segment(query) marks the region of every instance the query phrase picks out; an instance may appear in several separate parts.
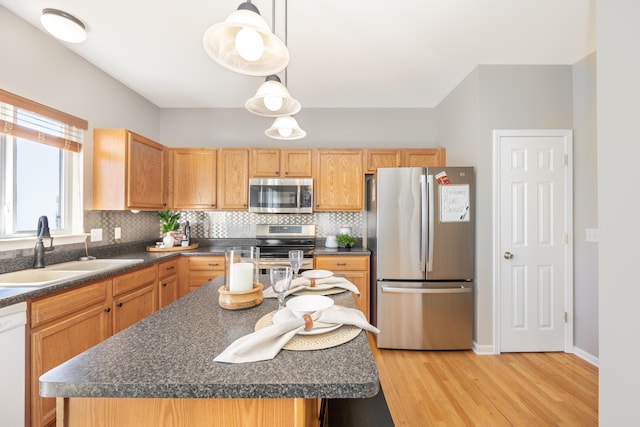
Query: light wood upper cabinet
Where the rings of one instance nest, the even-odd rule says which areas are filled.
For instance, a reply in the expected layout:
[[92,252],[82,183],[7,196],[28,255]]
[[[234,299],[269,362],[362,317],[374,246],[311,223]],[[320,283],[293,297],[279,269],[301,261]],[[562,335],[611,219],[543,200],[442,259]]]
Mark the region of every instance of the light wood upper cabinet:
[[217,149],[169,149],[171,167],[169,197],[171,208],[181,210],[200,210],[216,208],[217,186]]
[[308,149],[251,149],[251,158],[250,177],[274,177],[287,178],[312,177],[312,150]]
[[244,210],[248,208],[248,190],[249,168],[249,149],[236,149],[220,148],[218,155],[218,185],[217,197],[218,209],[225,210]]
[[426,149],[403,149],[402,152],[403,157],[402,160],[402,166],[417,167],[446,166],[446,149],[442,148],[430,148]]
[[95,129],[93,143],[93,209],[98,210],[161,210],[167,207],[166,193],[167,183],[167,153],[165,147],[149,139],[124,129]]
[[401,161],[402,157],[400,149],[364,149],[365,163],[365,173],[375,173],[378,168],[383,167],[397,167],[401,166]]
[[315,211],[359,211],[363,210],[364,179],[362,150],[356,149],[319,149],[315,154],[315,166],[314,195]]

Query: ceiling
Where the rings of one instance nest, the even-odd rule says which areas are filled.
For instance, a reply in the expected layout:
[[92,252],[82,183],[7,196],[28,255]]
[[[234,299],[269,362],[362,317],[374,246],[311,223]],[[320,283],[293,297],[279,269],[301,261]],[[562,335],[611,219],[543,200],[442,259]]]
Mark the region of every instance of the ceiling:
[[[433,108],[478,64],[573,64],[595,50],[595,0],[275,0],[253,0],[263,17],[271,24],[275,15],[275,33],[288,45],[291,58],[287,72],[280,75],[294,97],[306,108]],[[58,8],[76,16],[86,24],[89,36],[82,45],[60,42],[160,108],[242,108],[265,78],[239,75],[222,67],[207,56],[202,45],[203,34],[211,26],[224,20],[244,0],[121,0],[99,1],[75,0],[0,0],[0,4],[44,32],[39,22],[42,8]]]

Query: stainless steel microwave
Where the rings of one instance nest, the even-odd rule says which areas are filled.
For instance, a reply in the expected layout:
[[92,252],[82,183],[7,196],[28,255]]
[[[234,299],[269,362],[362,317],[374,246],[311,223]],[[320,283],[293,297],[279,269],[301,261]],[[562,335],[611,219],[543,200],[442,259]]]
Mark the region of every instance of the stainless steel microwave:
[[249,212],[262,213],[295,213],[300,214],[313,212],[313,182],[312,178],[300,179],[286,178],[282,179],[274,178],[251,178],[249,181]]

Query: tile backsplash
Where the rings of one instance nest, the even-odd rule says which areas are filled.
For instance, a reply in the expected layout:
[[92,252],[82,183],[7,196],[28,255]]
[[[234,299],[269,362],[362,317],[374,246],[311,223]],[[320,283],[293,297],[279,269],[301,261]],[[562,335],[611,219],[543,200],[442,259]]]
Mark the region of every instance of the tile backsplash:
[[[339,227],[351,226],[354,237],[363,238],[365,212],[340,212],[316,213],[307,215],[259,214],[245,212],[193,211],[181,211],[180,228],[188,219],[193,238],[254,238],[257,224],[277,224],[281,225],[298,224],[316,224],[316,238],[322,238],[328,235],[337,234]],[[102,242],[91,242],[88,236],[86,244],[77,244],[57,246],[55,251],[46,254],[49,263],[56,263],[76,258],[97,249],[106,250],[114,246],[140,245],[143,250],[146,245],[161,240],[161,231],[157,212],[153,211],[135,213],[128,211],[84,211],[84,229],[87,234],[92,229],[102,229]],[[0,273],[23,268],[30,268],[33,260],[33,248],[0,252]],[[120,227],[122,236],[115,240],[115,227]]]

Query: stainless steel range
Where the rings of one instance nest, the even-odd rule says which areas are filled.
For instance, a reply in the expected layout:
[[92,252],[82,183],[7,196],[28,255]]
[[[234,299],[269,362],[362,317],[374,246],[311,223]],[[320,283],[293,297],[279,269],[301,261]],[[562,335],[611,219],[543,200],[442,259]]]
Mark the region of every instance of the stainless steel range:
[[313,268],[313,250],[315,246],[315,225],[281,225],[259,224],[256,227],[256,246],[260,248],[260,269],[264,269],[278,265],[289,265],[288,255],[288,251],[296,249],[303,250],[304,254],[304,259],[303,264],[300,270],[308,270]]

